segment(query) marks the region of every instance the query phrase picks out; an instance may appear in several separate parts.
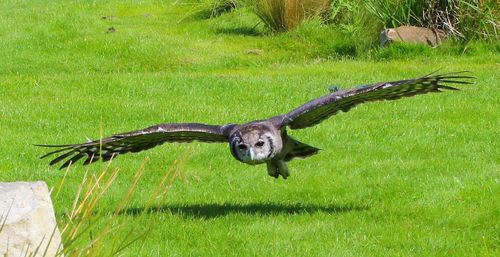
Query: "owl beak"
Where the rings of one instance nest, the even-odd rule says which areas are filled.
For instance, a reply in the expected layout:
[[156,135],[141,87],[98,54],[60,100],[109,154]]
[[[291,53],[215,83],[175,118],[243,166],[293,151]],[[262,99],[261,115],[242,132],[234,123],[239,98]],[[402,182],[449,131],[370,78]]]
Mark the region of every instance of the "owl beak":
[[254,156],[255,154],[253,149],[251,148],[249,149],[250,159],[253,160],[254,160]]

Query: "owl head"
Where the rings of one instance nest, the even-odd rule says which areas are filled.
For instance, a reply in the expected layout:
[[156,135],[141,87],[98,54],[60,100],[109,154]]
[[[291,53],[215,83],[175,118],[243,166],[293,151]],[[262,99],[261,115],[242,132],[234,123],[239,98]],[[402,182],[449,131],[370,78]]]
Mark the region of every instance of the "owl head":
[[260,124],[252,124],[251,126],[243,127],[235,132],[230,139],[230,146],[232,155],[239,161],[250,164],[257,164],[262,163],[272,158],[282,150],[282,144],[281,137],[271,127]]

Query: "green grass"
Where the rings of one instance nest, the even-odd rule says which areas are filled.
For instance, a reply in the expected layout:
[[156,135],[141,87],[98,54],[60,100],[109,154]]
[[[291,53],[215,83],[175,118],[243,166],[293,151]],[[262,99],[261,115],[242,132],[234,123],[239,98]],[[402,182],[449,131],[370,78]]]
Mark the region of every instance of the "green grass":
[[[364,83],[400,79],[423,75],[436,70],[448,71],[471,70],[477,78],[475,85],[463,86],[461,91],[423,96],[391,102],[368,104],[334,117],[313,128],[290,132],[295,138],[325,150],[314,157],[289,163],[292,174],[288,180],[276,180],[268,176],[264,166],[249,166],[235,161],[224,144],[171,144],[134,155],[119,156],[112,164],[120,173],[99,211],[111,212],[126,192],[144,160],[149,159],[128,209],[123,214],[127,227],[108,239],[110,244],[117,243],[130,229],[143,228],[154,218],[159,221],[144,243],[133,244],[124,251],[125,256],[233,256],[493,256],[499,255],[500,140],[498,134],[500,125],[499,44],[450,45],[435,49],[398,47],[351,54],[347,43],[334,28],[311,22],[292,32],[273,36],[266,33],[255,16],[244,7],[209,20],[196,15],[196,1],[94,1],[5,1],[0,4],[0,181],[43,180],[55,188],[65,173],[47,165],[47,160],[38,159],[45,151],[32,145],[38,143],[73,143],[165,122],[201,122],[213,124],[250,121],[286,112],[310,99],[326,94],[331,84],[345,88]],[[164,205],[155,206],[153,213],[143,212],[147,200],[174,160],[186,158],[179,177],[169,190]],[[58,220],[69,212],[85,169],[78,165],[72,168],[60,193],[54,200]],[[105,165],[95,164],[88,169],[97,173]],[[112,26],[117,32],[105,33]]]

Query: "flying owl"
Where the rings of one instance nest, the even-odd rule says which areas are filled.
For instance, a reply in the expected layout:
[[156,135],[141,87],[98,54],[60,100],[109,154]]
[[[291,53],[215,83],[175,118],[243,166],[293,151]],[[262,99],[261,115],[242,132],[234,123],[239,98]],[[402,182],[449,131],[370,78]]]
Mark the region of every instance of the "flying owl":
[[277,178],[281,175],[285,179],[290,175],[286,163],[295,158],[305,158],[318,153],[319,149],[299,141],[287,134],[287,129],[302,129],[317,125],[324,120],[342,111],[346,112],[360,103],[375,101],[392,100],[432,92],[441,92],[442,89],[453,90],[458,89],[445,85],[449,83],[462,84],[470,84],[469,79],[474,79],[466,72],[455,72],[446,74],[436,75],[432,74],[418,78],[389,82],[384,82],[361,86],[348,90],[335,90],[331,93],[306,103],[288,113],[262,120],[257,120],[242,124],[209,125],[197,123],[169,123],[152,126],[141,130],[118,134],[102,139],[79,144],[53,145],[38,145],[38,146],[59,148],[46,154],[42,158],[57,154],[58,156],[50,162],[50,165],[65,161],[60,168],[64,168],[85,157],[84,166],[99,160],[108,161],[120,154],[140,152],[167,143],[186,143],[194,141],[213,143],[229,143],[229,148],[232,155],[236,160],[251,165],[266,164],[268,175]]

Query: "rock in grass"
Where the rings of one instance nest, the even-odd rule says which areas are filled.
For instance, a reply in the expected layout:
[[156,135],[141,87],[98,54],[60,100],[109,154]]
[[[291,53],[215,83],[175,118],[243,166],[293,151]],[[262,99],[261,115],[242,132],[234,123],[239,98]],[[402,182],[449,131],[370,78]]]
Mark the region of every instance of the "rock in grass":
[[386,46],[393,42],[398,41],[404,42],[415,43],[427,44],[433,47],[439,45],[446,36],[446,34],[443,30],[412,26],[401,26],[397,28],[392,28],[383,30],[380,35],[380,43],[381,47]]
[[37,182],[22,182],[0,183],[0,256],[43,256],[44,252],[47,251],[45,256],[55,256],[57,250],[61,245],[61,238],[57,226],[49,191],[45,182],[39,181]]

